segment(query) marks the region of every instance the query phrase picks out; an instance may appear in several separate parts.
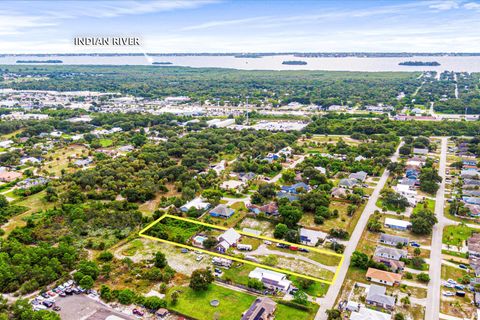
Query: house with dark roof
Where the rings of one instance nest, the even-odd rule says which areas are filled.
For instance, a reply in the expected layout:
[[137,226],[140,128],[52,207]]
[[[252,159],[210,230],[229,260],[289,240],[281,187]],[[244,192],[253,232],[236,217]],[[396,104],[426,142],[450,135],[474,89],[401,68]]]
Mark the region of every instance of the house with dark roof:
[[251,204],[247,205],[247,208],[252,212],[256,214],[263,213],[270,216],[278,215],[278,206],[275,202],[271,202],[267,204],[260,206]]
[[274,314],[276,310],[276,303],[271,299],[267,297],[258,297],[252,304],[248,310],[242,315],[242,320],[271,320],[275,319]]
[[393,310],[395,306],[395,298],[386,294],[386,287],[373,284],[369,287],[365,302],[369,305],[389,310]]
[[389,270],[393,272],[398,273],[403,271],[405,267],[405,263],[403,261],[386,258],[374,256],[373,258],[372,258],[375,262],[384,264]]
[[408,254],[407,250],[398,249],[389,247],[381,246],[377,246],[376,250],[375,251],[374,256],[392,259],[395,260],[399,260],[402,258],[406,258]]
[[389,245],[393,246],[397,246],[399,243],[405,246],[406,245],[408,245],[409,241],[409,239],[405,237],[398,236],[386,234],[384,234],[384,233],[380,235],[379,241],[380,243]]

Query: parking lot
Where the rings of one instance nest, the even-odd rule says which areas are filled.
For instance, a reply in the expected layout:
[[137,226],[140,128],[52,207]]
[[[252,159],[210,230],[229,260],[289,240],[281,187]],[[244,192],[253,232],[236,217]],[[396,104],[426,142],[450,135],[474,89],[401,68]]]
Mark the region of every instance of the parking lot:
[[82,294],[80,295],[74,295],[56,299],[55,304],[61,307],[59,313],[62,320],[117,320],[119,319],[132,320],[137,318],[117,312],[105,306],[99,302]]

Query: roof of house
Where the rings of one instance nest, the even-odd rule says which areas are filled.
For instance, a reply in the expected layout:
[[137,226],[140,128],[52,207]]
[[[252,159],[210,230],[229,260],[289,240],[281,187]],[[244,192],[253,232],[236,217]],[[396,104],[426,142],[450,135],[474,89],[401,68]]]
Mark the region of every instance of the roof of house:
[[384,242],[403,243],[408,243],[409,241],[409,239],[408,238],[394,235],[390,235],[384,233],[380,235],[380,240]]
[[395,257],[396,260],[398,260],[402,257],[404,257],[408,255],[408,253],[406,250],[398,249],[390,247],[382,246],[377,246],[377,247],[374,254],[376,256],[387,255],[390,257]]
[[385,313],[371,309],[364,307],[362,307],[358,310],[360,311],[352,312],[350,316],[350,320],[390,320],[392,316],[390,315],[392,314]]
[[273,314],[276,308],[276,303],[271,299],[267,297],[258,297],[252,304],[248,310],[244,314],[242,317],[242,320],[259,320],[268,319],[267,317],[271,314]]
[[360,172],[352,173],[349,176],[350,179],[356,179],[363,182],[366,178],[368,174],[369,173],[367,173],[363,171],[358,171]]
[[426,148],[413,148],[413,153],[416,154],[428,154],[428,149]]
[[387,263],[391,268],[396,269],[402,269],[405,267],[405,263],[403,261],[391,259],[383,257],[374,256],[372,259],[376,262],[383,263]]
[[402,278],[402,275],[395,273],[385,271],[376,269],[374,268],[369,268],[367,271],[366,276],[367,278],[371,278],[379,280],[382,280],[386,282],[400,282]]
[[235,243],[240,239],[241,235],[236,231],[232,228],[231,228],[227,230],[222,234],[218,237],[220,238],[227,242],[231,245]]
[[394,306],[395,304],[395,298],[386,294],[386,287],[373,284],[369,287],[366,299],[368,301],[370,301],[384,305],[390,306]]
[[385,221],[385,225],[390,225],[407,228],[411,226],[411,224],[409,221],[401,220],[390,218],[386,218]]
[[335,197],[343,197],[347,195],[347,190],[341,187],[333,187],[331,191],[331,195]]
[[235,211],[224,204],[220,204],[211,210],[210,209],[210,213],[213,213],[218,215],[221,216],[230,217],[233,213]]
[[475,252],[480,253],[480,233],[475,233],[468,239],[467,243],[469,252]]
[[344,178],[339,181],[339,186],[354,187],[352,186],[358,185],[358,183],[357,179],[345,178]]

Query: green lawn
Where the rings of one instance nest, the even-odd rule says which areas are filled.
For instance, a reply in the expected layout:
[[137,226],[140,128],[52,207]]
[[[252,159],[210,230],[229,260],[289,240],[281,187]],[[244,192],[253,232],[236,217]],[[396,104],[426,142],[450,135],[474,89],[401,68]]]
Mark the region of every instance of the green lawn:
[[[301,289],[303,290],[309,295],[313,297],[321,297],[325,295],[329,287],[327,284],[318,282],[314,282],[306,289]],[[300,278],[292,276],[290,278],[295,286],[295,287],[300,288],[298,279]]]
[[228,269],[222,269],[223,272],[222,279],[231,281],[234,283],[238,284],[247,285],[248,283],[248,276],[250,272],[256,268],[255,266],[247,264],[243,264],[235,262],[232,268]]
[[463,242],[464,241],[468,239],[472,234],[472,232],[476,230],[465,225],[459,224],[461,225],[452,226],[448,226],[444,228],[443,237],[442,241],[443,243],[455,246],[461,246]]
[[[435,200],[430,199],[426,199],[426,202],[424,203],[417,203],[417,204],[413,210],[413,213],[416,213],[420,211],[426,207],[427,209],[433,212],[434,212],[435,208]],[[425,205],[426,203],[426,206]]]
[[275,313],[275,319],[278,320],[294,320],[301,319],[299,320],[305,319],[303,320],[310,319],[314,319],[315,312],[311,312],[311,313],[284,305],[278,303],[277,305],[277,309]]
[[109,139],[99,139],[99,142],[101,146],[105,148],[106,147],[108,147],[112,145],[113,144],[113,140]]
[[[212,284],[208,290],[198,292],[194,291],[188,287],[173,287],[168,293],[169,308],[191,317],[198,319],[240,319],[243,312],[245,312],[256,298],[255,296],[225,288],[214,284]],[[171,305],[170,294],[176,290],[180,290],[180,296],[176,305]],[[215,299],[219,300],[219,306],[213,308],[210,304],[210,301]]]

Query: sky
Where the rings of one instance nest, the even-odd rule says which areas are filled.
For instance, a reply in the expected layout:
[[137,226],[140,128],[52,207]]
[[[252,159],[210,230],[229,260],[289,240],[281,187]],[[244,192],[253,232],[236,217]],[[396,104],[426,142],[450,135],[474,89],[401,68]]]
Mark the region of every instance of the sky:
[[[174,53],[215,52],[480,52],[480,0],[385,1],[379,0],[372,1],[284,0],[229,0],[93,1],[2,1],[0,7],[0,53],[89,53],[93,52]],[[73,45],[73,37],[115,37],[140,37],[141,47],[81,47]]]

